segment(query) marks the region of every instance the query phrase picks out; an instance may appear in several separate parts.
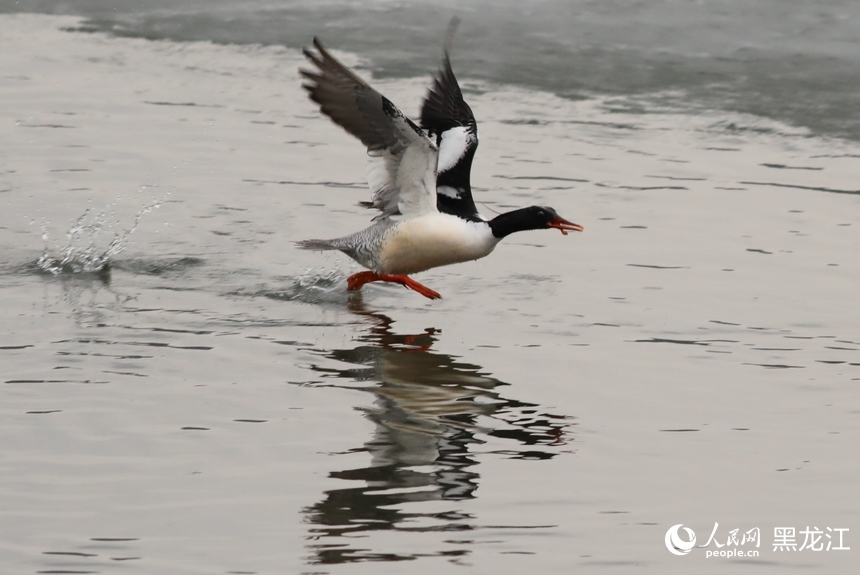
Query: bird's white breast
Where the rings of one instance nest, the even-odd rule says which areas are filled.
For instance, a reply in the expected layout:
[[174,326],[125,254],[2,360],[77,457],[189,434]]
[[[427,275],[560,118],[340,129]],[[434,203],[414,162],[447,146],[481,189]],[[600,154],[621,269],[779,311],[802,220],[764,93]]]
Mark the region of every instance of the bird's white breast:
[[488,255],[494,248],[499,240],[493,236],[489,226],[482,222],[470,222],[448,214],[434,213],[402,221],[389,231],[382,243],[378,259],[381,273],[396,274],[410,274],[436,267],[478,259]]

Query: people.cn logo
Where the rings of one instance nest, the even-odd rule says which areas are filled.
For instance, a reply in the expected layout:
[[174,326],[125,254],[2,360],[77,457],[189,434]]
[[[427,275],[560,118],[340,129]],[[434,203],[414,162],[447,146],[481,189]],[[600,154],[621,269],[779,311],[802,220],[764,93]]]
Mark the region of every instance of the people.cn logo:
[[[692,529],[683,526],[683,524],[677,524],[668,529],[665,538],[665,545],[670,552],[676,555],[682,556],[688,554],[696,544],[696,536]],[[688,539],[688,542],[681,538],[679,532],[682,528],[685,531]]]

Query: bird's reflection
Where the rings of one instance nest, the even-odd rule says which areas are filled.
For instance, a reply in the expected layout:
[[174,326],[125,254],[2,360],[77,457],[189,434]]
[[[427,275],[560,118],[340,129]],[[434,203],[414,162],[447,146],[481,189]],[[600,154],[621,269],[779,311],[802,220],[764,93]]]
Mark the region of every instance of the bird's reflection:
[[470,516],[454,508],[429,513],[411,509],[409,504],[430,501],[457,501],[476,497],[479,478],[477,450],[492,438],[506,439],[504,450],[489,451],[520,459],[548,459],[565,450],[570,451],[572,418],[543,412],[538,405],[504,397],[497,389],[510,385],[483,373],[480,366],[465,363],[452,356],[432,351],[440,332],[430,327],[419,334],[399,334],[392,331],[393,320],[384,315],[364,310],[359,299],[352,302],[352,312],[368,317],[371,326],[352,349],[320,350],[321,355],[345,363],[343,368],[311,366],[325,378],[334,378],[353,389],[356,382],[368,384],[359,388],[375,395],[374,405],[364,413],[375,425],[374,435],[355,451],[367,451],[372,458],[368,467],[331,472],[330,477],[349,481],[350,486],[325,492],[321,501],[303,510],[311,527],[311,563],[338,563],[374,560],[385,561],[415,559],[413,554],[381,553],[353,547],[343,539],[382,530],[423,531],[466,531],[474,528]]

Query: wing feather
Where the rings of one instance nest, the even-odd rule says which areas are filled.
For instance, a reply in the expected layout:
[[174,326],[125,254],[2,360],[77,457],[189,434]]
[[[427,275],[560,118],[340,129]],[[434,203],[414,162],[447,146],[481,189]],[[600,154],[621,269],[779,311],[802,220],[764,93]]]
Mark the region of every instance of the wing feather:
[[455,18],[450,25],[441,67],[433,79],[433,84],[426,95],[421,112],[421,125],[435,140],[439,149],[439,159],[437,167],[438,208],[441,212],[451,214],[469,220],[480,221],[484,219],[478,211],[473,200],[470,181],[471,165],[478,145],[477,124],[473,112],[465,100],[452,68],[448,50],[448,46],[458,23]]
[[433,85],[426,96],[421,112],[421,124],[423,128],[436,135],[441,134],[450,129],[457,127],[467,127],[469,132],[477,136],[477,124],[472,111],[466,102],[452,68],[449,54],[445,50],[442,66],[433,79]]
[[436,211],[436,167],[438,155],[437,145],[415,123],[410,120],[393,104],[331,55],[318,39],[314,38],[316,53],[306,48],[304,55],[316,66],[316,70],[300,69],[300,73],[309,81],[302,86],[308,91],[310,99],[320,105],[320,110],[348,132],[359,139],[367,147],[369,158],[368,182],[373,193],[372,206],[382,211],[380,218],[398,214],[409,216]]

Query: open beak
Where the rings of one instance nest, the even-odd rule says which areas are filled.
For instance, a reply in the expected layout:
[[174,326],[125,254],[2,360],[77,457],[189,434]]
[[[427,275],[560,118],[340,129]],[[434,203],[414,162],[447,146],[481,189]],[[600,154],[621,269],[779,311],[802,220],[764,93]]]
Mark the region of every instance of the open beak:
[[575,231],[580,232],[584,231],[583,226],[571,222],[564,219],[557,215],[554,220],[548,223],[548,227],[555,228],[560,230],[562,234],[567,235],[568,231]]

